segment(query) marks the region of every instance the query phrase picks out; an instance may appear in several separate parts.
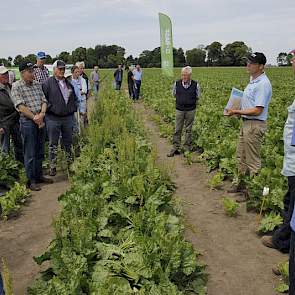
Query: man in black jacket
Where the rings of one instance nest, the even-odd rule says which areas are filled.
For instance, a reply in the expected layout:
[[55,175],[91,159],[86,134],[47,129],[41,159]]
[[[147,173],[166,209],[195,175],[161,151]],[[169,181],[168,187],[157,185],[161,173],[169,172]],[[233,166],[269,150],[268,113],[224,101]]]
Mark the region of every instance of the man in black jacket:
[[176,81],[173,88],[173,94],[176,99],[176,120],[175,132],[173,138],[173,148],[167,156],[172,157],[177,154],[181,154],[181,142],[182,130],[185,126],[185,134],[184,151],[192,151],[192,137],[191,135],[196,111],[197,101],[200,95],[200,88],[198,82],[191,79],[192,71],[192,67],[186,66],[188,67],[183,68],[181,74],[181,80]]
[[70,164],[72,160],[72,145],[73,123],[73,115],[77,109],[76,105],[77,99],[73,87],[70,82],[67,81],[64,76],[65,72],[65,62],[58,60],[53,64],[54,76],[49,78],[42,86],[43,91],[48,102],[48,105],[45,119],[48,133],[49,143],[50,176],[56,175],[57,152],[58,148],[58,143],[61,135],[61,142],[66,154],[68,164]]
[[19,118],[19,114],[15,108],[13,103],[11,99],[11,87],[9,83],[9,71],[4,66],[0,66],[0,138],[1,150],[6,153],[9,153],[10,149],[10,139],[12,139],[14,145],[14,149],[15,159],[23,163],[23,155],[22,142],[20,132]]

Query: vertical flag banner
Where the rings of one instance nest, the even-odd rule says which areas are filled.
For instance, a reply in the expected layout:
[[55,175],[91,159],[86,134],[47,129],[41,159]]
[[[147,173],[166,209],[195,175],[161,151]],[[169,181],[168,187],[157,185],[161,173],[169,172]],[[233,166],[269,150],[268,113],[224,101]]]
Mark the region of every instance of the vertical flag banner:
[[173,60],[173,45],[172,28],[172,24],[170,19],[167,15],[160,13],[159,14],[160,29],[161,43],[161,62],[162,70],[164,74],[170,77],[174,77],[173,68],[174,67]]

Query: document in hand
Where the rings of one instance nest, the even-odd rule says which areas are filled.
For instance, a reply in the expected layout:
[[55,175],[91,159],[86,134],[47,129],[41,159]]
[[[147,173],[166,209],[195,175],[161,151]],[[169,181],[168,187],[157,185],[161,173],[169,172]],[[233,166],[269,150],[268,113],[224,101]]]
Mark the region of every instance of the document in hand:
[[232,88],[231,94],[227,104],[224,110],[224,115],[227,115],[227,110],[232,109],[238,110],[241,109],[241,100],[243,96],[243,91],[240,90],[236,88]]

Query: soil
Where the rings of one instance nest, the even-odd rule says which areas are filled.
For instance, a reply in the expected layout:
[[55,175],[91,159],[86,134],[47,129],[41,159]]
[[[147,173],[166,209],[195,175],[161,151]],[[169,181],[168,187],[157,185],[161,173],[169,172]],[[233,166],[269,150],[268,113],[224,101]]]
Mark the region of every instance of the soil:
[[240,206],[238,216],[235,218],[226,216],[222,204],[222,196],[229,196],[224,189],[218,190],[211,190],[208,185],[208,180],[213,176],[208,173],[205,165],[201,163],[187,164],[182,156],[176,156],[168,159],[167,155],[171,148],[171,143],[166,139],[160,137],[159,129],[151,119],[154,112],[142,104],[135,103],[135,108],[139,113],[148,132],[150,140],[155,146],[160,164],[170,170],[173,180],[177,186],[176,195],[182,199],[186,225],[186,238],[192,242],[195,248],[203,254],[200,259],[208,265],[207,270],[209,275],[208,288],[208,295],[268,295],[277,294],[273,288],[279,283],[279,279],[271,271],[279,262],[286,261],[289,257],[273,249],[263,246],[257,233],[259,218],[257,214],[247,212],[245,203]]
[[14,295],[22,295],[26,294],[27,287],[31,285],[34,280],[42,269],[33,261],[33,257],[42,254],[46,249],[50,242],[54,238],[52,224],[54,217],[56,217],[59,211],[58,197],[68,189],[69,185],[66,175],[58,175],[54,178],[54,184],[46,185],[42,186],[42,190],[38,192],[33,192],[31,197],[25,206],[21,208],[18,216],[8,220],[0,222],[0,239],[1,243],[0,250],[0,257],[5,259],[13,280]]

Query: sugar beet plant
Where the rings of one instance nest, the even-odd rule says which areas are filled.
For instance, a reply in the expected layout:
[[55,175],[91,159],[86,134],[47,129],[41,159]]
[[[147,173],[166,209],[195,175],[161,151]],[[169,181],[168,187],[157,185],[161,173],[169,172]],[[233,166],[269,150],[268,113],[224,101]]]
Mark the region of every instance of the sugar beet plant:
[[41,265],[45,260],[50,260],[50,266],[29,290],[29,294],[48,295],[88,294],[95,295],[135,294],[164,295],[205,294],[205,281],[204,266],[199,264],[197,255],[191,244],[184,239],[181,211],[172,198],[174,187],[168,176],[155,165],[155,156],[143,133],[143,129],[125,97],[111,92],[104,94],[104,98],[96,105],[91,117],[91,122],[88,132],[88,142],[83,149],[80,159],[76,161],[73,168],[74,174],[71,180],[71,189],[60,197],[61,213],[55,224],[55,237],[46,253],[34,259]]
[[[240,121],[235,118],[224,118],[223,109],[228,99],[232,87],[244,89],[249,79],[245,69],[231,68],[195,68],[192,77],[200,82],[202,90],[202,95],[199,101],[195,124],[193,128],[193,141],[195,146],[203,150],[202,157],[207,163],[209,171],[218,168],[224,175],[236,177],[236,161],[235,157]],[[294,79],[290,69],[272,68],[266,71],[272,83],[273,89],[273,97],[269,109],[268,131],[263,144],[262,155],[263,167],[259,175],[249,182],[250,190],[250,200],[247,206],[259,210],[263,204],[263,212],[273,211],[279,214],[283,206],[283,199],[286,188],[286,180],[281,174],[283,158],[283,129],[287,114],[287,108],[293,101],[295,97],[294,86]],[[175,116],[175,101],[171,94],[173,79],[169,79],[162,76],[160,70],[145,70],[145,80],[143,84],[143,90],[145,94],[145,102],[159,112],[163,120],[170,125],[174,126]],[[270,187],[270,195],[263,201],[262,193],[264,186]],[[179,76],[180,69],[176,69],[175,77]],[[166,136],[172,136],[171,131],[167,130]]]

